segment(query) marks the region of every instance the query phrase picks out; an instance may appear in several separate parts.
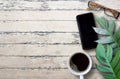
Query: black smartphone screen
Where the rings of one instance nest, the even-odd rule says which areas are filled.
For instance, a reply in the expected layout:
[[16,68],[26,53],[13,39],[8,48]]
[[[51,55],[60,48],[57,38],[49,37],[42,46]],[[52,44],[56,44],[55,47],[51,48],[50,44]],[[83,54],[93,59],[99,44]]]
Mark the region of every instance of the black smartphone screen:
[[94,41],[98,39],[97,33],[94,31],[93,27],[96,27],[93,13],[85,13],[87,14],[77,15],[76,17],[79,31],[79,33],[81,40],[82,48],[85,50],[91,49],[96,47],[97,45],[98,44]]

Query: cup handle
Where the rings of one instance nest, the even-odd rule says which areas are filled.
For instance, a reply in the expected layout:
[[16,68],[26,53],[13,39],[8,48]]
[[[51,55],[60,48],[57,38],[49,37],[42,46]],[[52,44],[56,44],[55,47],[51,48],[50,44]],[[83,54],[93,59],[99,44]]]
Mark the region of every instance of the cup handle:
[[83,75],[80,75],[80,79],[84,79]]

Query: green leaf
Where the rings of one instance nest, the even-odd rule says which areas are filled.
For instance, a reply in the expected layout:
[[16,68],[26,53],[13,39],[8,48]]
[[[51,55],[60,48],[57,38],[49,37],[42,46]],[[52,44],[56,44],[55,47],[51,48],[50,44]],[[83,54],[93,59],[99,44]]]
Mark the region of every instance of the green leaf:
[[114,69],[115,68],[120,58],[120,49],[116,54],[112,61],[111,60],[111,65]]
[[[97,17],[96,19],[98,24],[99,24],[100,27],[98,28],[94,28],[95,32],[99,34],[104,36],[105,37],[96,41],[97,43],[98,41],[98,45],[96,49],[96,57],[98,61],[100,64],[101,65],[96,65],[97,70],[100,72],[101,72],[101,73],[105,79],[120,79],[120,26],[116,31],[115,28],[115,21],[111,19],[109,20],[108,20],[103,17]],[[102,45],[103,43],[104,45],[104,46]],[[112,49],[113,48],[115,49]]]
[[101,17],[96,17],[96,19],[99,25],[104,28],[107,28],[107,20],[103,17],[99,18]]
[[106,60],[98,55],[96,55],[97,60],[103,65],[107,65]]
[[112,57],[113,51],[111,46],[107,45],[107,50],[106,55],[108,59],[109,63],[112,59]]
[[96,65],[96,67],[100,72],[104,72],[105,74],[105,72],[108,73],[112,73],[110,68],[105,66]]
[[117,31],[115,33],[113,37],[116,39],[114,40],[118,40],[120,37],[120,26]]
[[120,79],[120,74],[118,78],[119,79]]
[[[120,77],[120,71],[119,70],[117,75],[118,78]],[[120,70],[120,69],[119,69]]]
[[[100,39],[95,41],[98,43],[100,43],[105,45],[108,44],[112,46],[114,49],[115,47],[114,51],[115,50],[117,49],[115,48],[119,48],[120,50],[120,40],[119,42],[120,36],[120,26],[116,32],[115,27],[115,21],[111,19],[109,20],[105,19],[107,18],[101,17],[96,17],[97,24],[101,27],[99,27],[94,29],[96,32],[97,33],[105,37],[104,38],[100,38]],[[112,42],[112,45],[111,44]],[[118,49],[117,50],[118,51]]]
[[116,79],[113,74],[104,74],[106,73],[102,74],[103,75],[105,79]]
[[104,44],[108,43],[112,43],[113,41],[113,39],[109,36],[110,37],[103,38],[99,40],[95,41],[98,43]]
[[[97,60],[102,64],[100,65],[96,65],[97,70],[100,72],[101,72],[105,79],[119,79],[119,76],[118,75],[120,70],[120,66],[118,64],[119,59],[118,61],[119,58],[120,60],[120,53],[119,51],[116,55],[118,56],[113,57],[113,50],[111,46],[109,45],[108,44],[106,50],[102,44],[98,44],[96,50],[96,56]],[[119,70],[116,70],[117,69]]]
[[117,44],[115,43],[113,43],[109,45],[113,48],[116,48],[117,46]]
[[113,33],[115,28],[115,21],[111,19],[108,21],[109,27],[110,28],[108,28],[111,33]]
[[96,55],[104,58],[105,56],[104,52],[105,54],[105,49],[102,44],[98,44],[96,50],[97,54],[96,52]]
[[120,62],[118,62],[118,63],[114,70],[116,74],[117,73],[118,73],[120,69]]
[[120,79],[120,74],[118,78]]
[[95,28],[94,26],[93,30],[94,29],[96,33],[103,35],[109,35],[109,32],[104,29],[100,28]]

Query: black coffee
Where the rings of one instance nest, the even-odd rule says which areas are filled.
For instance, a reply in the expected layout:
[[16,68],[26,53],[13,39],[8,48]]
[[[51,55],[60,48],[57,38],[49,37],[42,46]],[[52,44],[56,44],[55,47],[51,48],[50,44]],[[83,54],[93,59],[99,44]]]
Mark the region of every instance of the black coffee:
[[89,60],[87,56],[81,53],[77,53],[79,54],[75,54],[72,58],[71,61],[72,59],[73,64],[75,64],[76,65],[78,70],[81,71],[82,71],[86,70],[89,64]]

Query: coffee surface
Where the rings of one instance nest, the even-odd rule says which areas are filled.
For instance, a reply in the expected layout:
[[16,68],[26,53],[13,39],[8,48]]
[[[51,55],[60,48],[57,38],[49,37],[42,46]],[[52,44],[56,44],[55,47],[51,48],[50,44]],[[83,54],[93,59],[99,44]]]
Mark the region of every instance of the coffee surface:
[[89,64],[89,60],[87,56],[81,53],[77,53],[79,54],[75,54],[72,58],[73,59],[71,59],[73,63],[78,67],[76,68],[80,71],[82,71],[86,70]]

